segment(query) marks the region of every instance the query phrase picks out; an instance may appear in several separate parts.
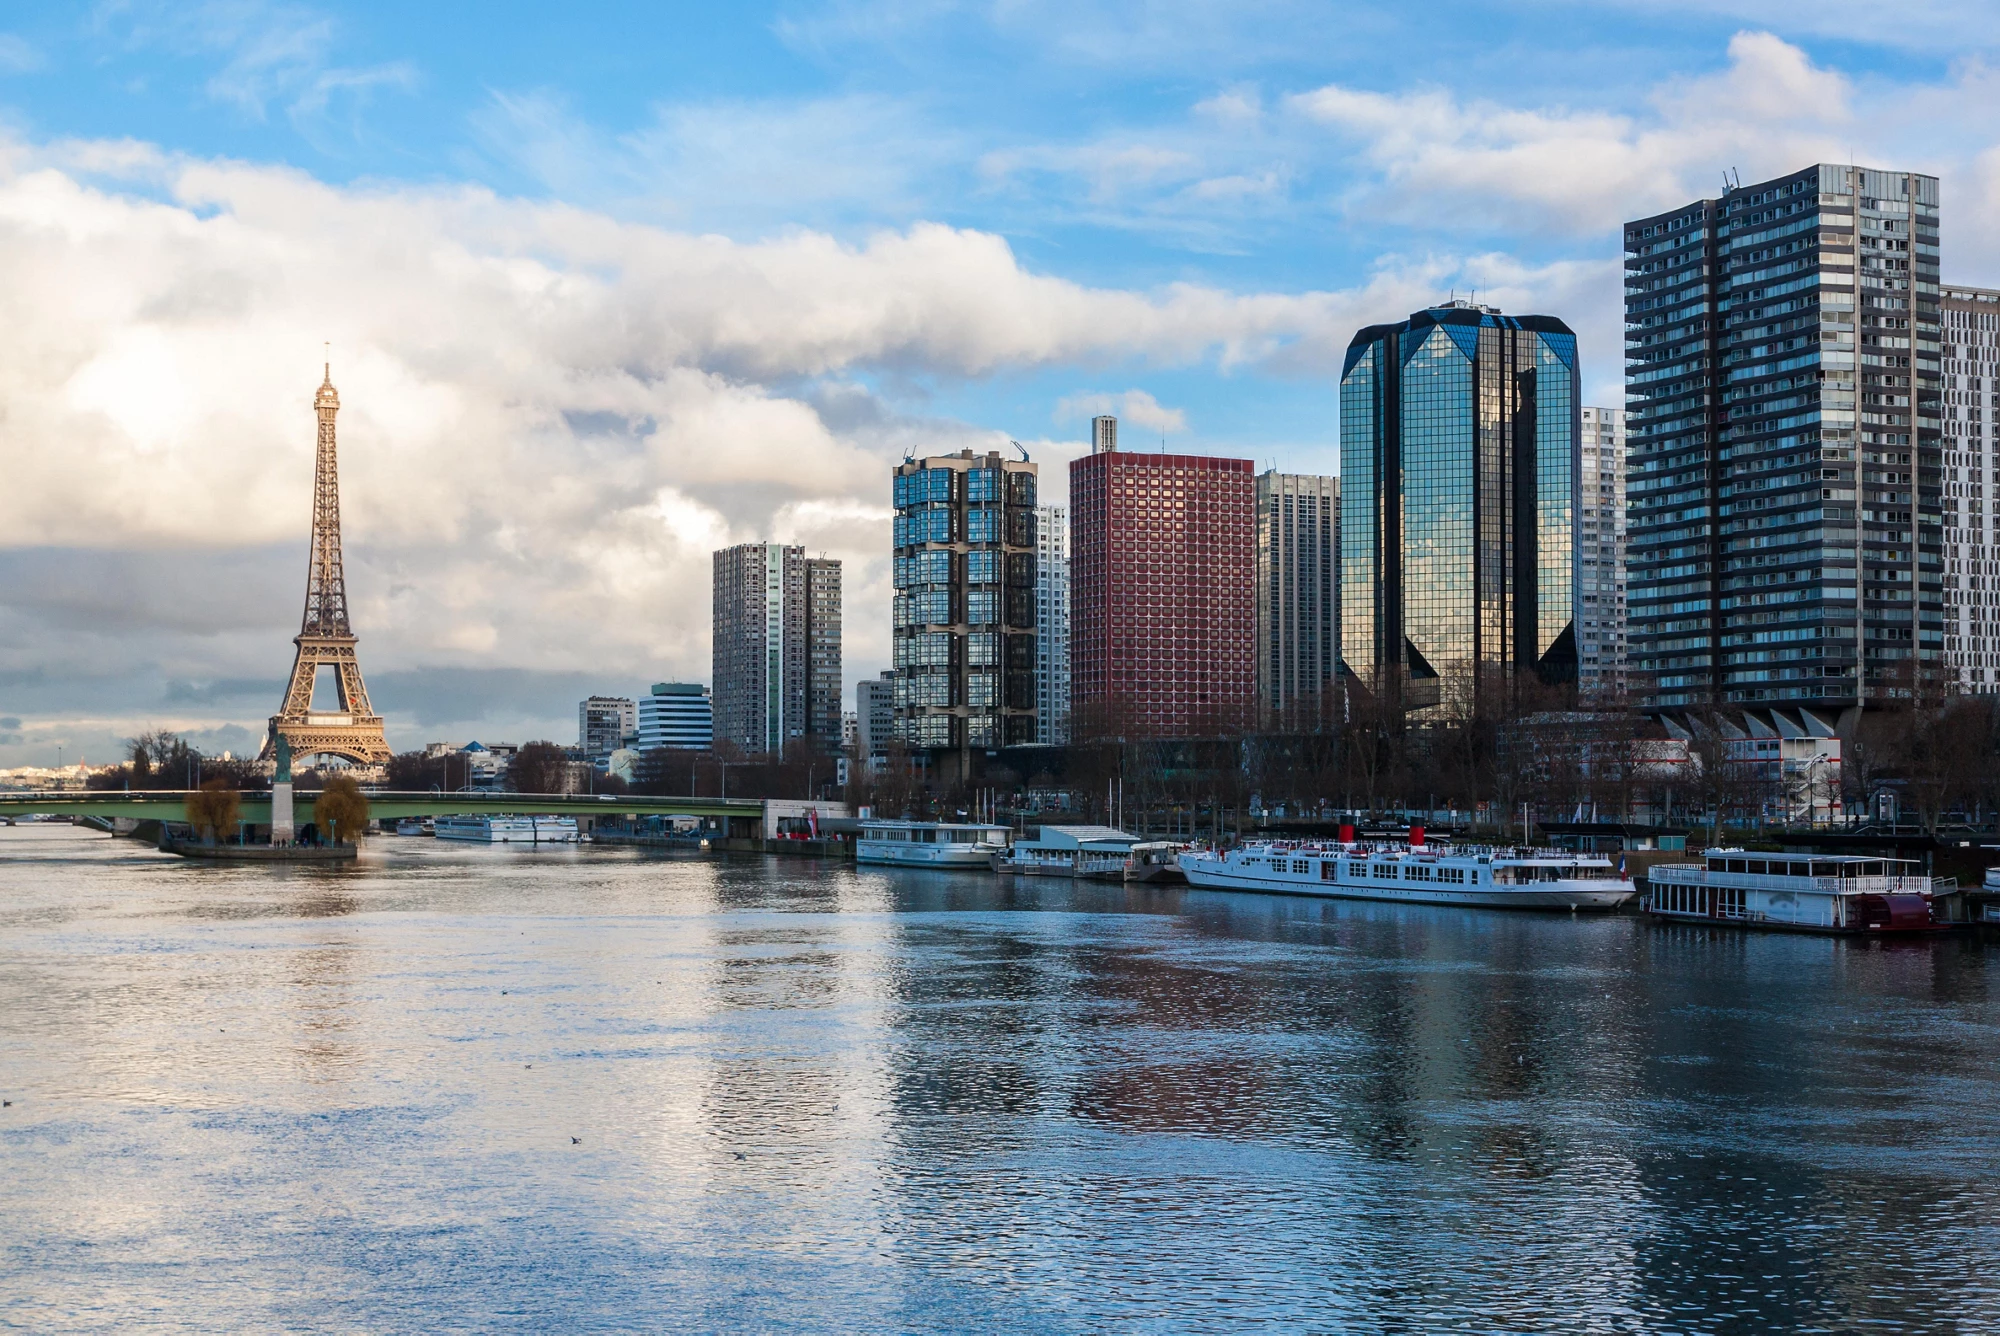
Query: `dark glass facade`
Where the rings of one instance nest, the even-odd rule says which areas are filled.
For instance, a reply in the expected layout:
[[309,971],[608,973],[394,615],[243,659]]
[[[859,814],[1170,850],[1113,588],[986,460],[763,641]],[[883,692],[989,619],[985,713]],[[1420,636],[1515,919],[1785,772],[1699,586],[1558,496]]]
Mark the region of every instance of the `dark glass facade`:
[[1455,303],[1414,314],[1403,323],[1364,328],[1347,349],[1341,385],[1340,640],[1343,671],[1351,685],[1423,714],[1465,715],[1478,707],[1480,692],[1505,686],[1516,669],[1531,669],[1548,681],[1575,679],[1574,602],[1580,406],[1576,339],[1566,325],[1550,316],[1509,317],[1488,308]]
[[1628,413],[1628,601],[1633,667],[1653,706],[1681,708],[1736,702],[1789,702],[1838,708],[1906,690],[1913,668],[1936,664],[1943,647],[1938,191],[1935,177],[1822,164],[1625,225]]
[[893,638],[894,697],[898,734],[908,746],[925,751],[985,749],[1034,742],[1036,731],[1036,467],[1031,463],[964,451],[954,455],[905,461],[894,473]]

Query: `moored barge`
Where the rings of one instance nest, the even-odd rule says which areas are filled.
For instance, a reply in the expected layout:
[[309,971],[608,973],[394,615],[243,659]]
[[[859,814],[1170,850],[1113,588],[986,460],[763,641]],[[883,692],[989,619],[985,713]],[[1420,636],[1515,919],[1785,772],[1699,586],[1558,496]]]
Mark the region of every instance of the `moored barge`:
[[1928,932],[1947,926],[1938,920],[1933,881],[1912,862],[1865,856],[1753,852],[1735,848],[1711,848],[1701,864],[1661,864],[1650,868],[1645,910],[1656,919],[1727,926],[1845,934],[1900,934]]

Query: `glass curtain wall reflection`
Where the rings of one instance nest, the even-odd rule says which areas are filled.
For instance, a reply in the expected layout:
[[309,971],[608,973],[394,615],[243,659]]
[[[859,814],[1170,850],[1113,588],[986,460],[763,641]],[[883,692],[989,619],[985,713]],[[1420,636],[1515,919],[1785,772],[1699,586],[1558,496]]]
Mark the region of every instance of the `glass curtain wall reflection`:
[[1037,736],[1036,625],[1037,472],[1034,463],[966,450],[954,455],[907,460],[894,473],[893,642],[897,731],[909,748],[927,753],[958,753],[959,774],[965,773],[969,751],[1034,742]]
[[1420,715],[1460,717],[1480,707],[1480,696],[1526,668],[1548,683],[1575,679],[1574,605],[1580,410],[1576,337],[1561,321],[1545,316],[1509,317],[1494,309],[1455,301],[1357,334],[1347,350],[1341,390],[1341,641],[1343,678],[1371,698]]

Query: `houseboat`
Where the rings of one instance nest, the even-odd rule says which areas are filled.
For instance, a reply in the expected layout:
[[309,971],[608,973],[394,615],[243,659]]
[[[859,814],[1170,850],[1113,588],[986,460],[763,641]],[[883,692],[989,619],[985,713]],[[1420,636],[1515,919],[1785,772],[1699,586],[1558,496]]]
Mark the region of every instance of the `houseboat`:
[[578,839],[578,825],[573,817],[536,816],[496,816],[458,815],[437,817],[435,821],[435,835],[441,839],[486,843],[575,843]]
[[860,823],[855,847],[857,864],[916,866],[949,869],[991,869],[996,856],[1005,856],[1009,833],[1005,826],[885,820],[865,820]]
[[1077,877],[1124,881],[1132,851],[1140,842],[1138,837],[1109,826],[1071,826],[1043,825],[1035,836],[1015,842],[1010,849],[995,854],[992,865],[995,871],[1031,876]]
[[1637,889],[1603,856],[1550,849],[1464,847],[1440,848],[1424,844],[1422,828],[1416,828],[1405,845],[1368,843],[1345,838],[1337,842],[1252,841],[1226,852],[1197,849],[1179,854],[1179,868],[1195,888],[1475,907],[1559,910],[1614,910],[1634,898]]
[[1177,855],[1189,846],[1180,842],[1146,841],[1132,834],[1107,826],[1068,826],[1044,825],[1033,838],[1016,841],[1009,849],[993,856],[994,871],[1029,876],[1052,876],[1117,881],[1181,880]]
[[1663,864],[1650,868],[1647,911],[1663,920],[1847,934],[1928,932],[1939,926],[1934,913],[1933,882],[1916,863],[1874,857],[1752,852],[1734,848],[1711,848],[1700,864]]

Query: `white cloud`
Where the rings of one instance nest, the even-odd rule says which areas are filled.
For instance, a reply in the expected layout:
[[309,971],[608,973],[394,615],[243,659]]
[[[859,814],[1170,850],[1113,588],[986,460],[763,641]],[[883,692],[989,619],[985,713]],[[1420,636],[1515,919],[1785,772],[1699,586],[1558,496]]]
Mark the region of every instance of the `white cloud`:
[[1177,433],[1187,430],[1187,420],[1183,410],[1161,406],[1152,394],[1142,390],[1134,389],[1118,393],[1091,392],[1067,396],[1058,402],[1054,416],[1056,421],[1075,421],[1106,414],[1114,415],[1127,423],[1154,431]]
[[1475,228],[1493,225],[1496,213],[1574,231],[1600,231],[1656,207],[1665,208],[1713,185],[1723,167],[1739,167],[1747,180],[1843,151],[1843,137],[1852,126],[1852,88],[1844,75],[1815,66],[1801,50],[1767,33],[1745,32],[1730,41],[1728,67],[1714,75],[1662,84],[1652,92],[1652,112],[1644,116],[1571,108],[1523,109],[1489,101],[1462,102],[1446,90],[1385,94],[1329,85],[1291,98],[1295,111],[1352,139],[1377,170],[1393,205],[1436,220],[1440,206],[1477,211],[1466,221]]
[[222,62],[205,83],[204,92],[213,100],[235,108],[244,118],[262,121],[273,104],[281,105],[296,128],[313,139],[337,95],[360,101],[379,88],[413,88],[417,80],[415,67],[398,60],[362,67],[339,65],[340,24],[316,7],[277,0],[126,0],[96,7],[92,25],[130,49],[158,47],[180,54],[213,57]]
[[[886,660],[886,469],[908,449],[1001,444],[1003,435],[961,423],[905,418],[861,384],[866,376],[926,383],[1053,368],[1271,366],[1325,376],[1355,325],[1396,315],[1431,296],[1429,273],[1383,273],[1359,292],[1243,295],[1181,283],[1150,292],[1091,288],[1027,270],[998,236],[926,224],[848,244],[803,230],[749,244],[467,189],[331,187],[292,170],[170,156],[143,144],[0,142],[0,558],[42,550],[125,555],[61,597],[0,598],[0,707],[25,717],[17,689],[51,693],[109,661],[184,682],[282,677],[298,601],[312,466],[311,397],[328,340],[338,389],[350,592],[370,672],[468,665],[638,681],[707,676],[710,549],[730,541],[783,536],[847,561],[849,676]],[[1135,392],[1116,401],[1135,426],[1181,428],[1181,414]],[[1046,446],[1052,470],[1071,446]]]

